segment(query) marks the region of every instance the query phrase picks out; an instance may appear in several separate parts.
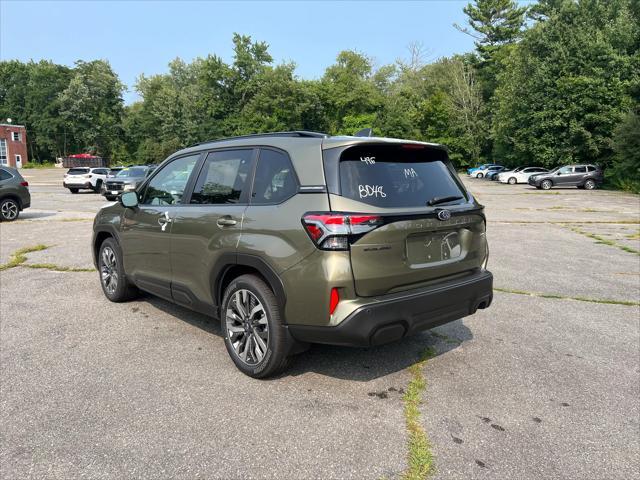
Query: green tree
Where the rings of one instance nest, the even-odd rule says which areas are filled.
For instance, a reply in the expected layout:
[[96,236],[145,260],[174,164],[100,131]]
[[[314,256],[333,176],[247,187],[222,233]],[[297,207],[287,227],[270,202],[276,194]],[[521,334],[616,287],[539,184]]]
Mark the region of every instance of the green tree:
[[497,75],[503,66],[503,62],[508,53],[508,46],[512,45],[520,39],[525,22],[526,7],[519,7],[515,0],[475,0],[475,2],[467,4],[463,10],[468,18],[468,27],[463,27],[458,25],[454,25],[459,30],[473,37],[479,57],[478,69],[483,83],[483,91],[485,100],[490,100],[497,85]]
[[[382,97],[374,82],[372,63],[370,59],[364,55],[354,51],[343,51],[337,57],[335,64],[327,68],[321,81],[323,102],[325,105],[329,128],[331,133],[342,131],[348,117],[360,115],[374,115],[382,103]],[[369,128],[373,125],[365,125]],[[348,121],[352,123],[352,118]]]
[[493,124],[497,143],[496,153],[515,163],[534,163],[550,166],[573,162],[594,162],[607,166],[612,158],[612,132],[630,106],[629,88],[638,80],[640,63],[637,49],[638,27],[629,9],[629,0],[585,0],[580,2],[564,1],[544,10],[546,17],[528,30],[509,58],[506,69],[499,78],[500,86],[496,91],[498,110]]
[[90,151],[108,158],[122,140],[122,127],[123,103],[122,94],[124,87],[107,61],[96,60],[89,62],[77,61],[70,83],[59,96],[60,106],[60,114],[66,123],[67,129],[76,143],[67,146],[68,151]]
[[66,140],[72,141],[71,134],[66,132],[66,124],[60,113],[59,95],[67,86],[71,77],[71,69],[45,60],[38,62],[23,63],[18,61],[0,62],[0,120],[11,118],[14,123],[26,125],[27,130],[28,150],[32,161],[52,160],[64,153]]
[[616,186],[636,193],[640,193],[640,107],[636,106],[634,110],[629,111],[625,116],[622,121],[614,131],[613,142],[614,155],[611,170],[608,175]]

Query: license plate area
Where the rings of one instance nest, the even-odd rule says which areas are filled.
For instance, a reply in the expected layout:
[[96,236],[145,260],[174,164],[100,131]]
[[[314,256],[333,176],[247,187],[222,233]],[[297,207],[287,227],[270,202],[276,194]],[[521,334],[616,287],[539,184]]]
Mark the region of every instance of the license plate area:
[[410,265],[415,266],[447,262],[457,259],[462,255],[461,233],[457,230],[453,231],[441,231],[427,232],[423,234],[413,235],[407,238],[407,259]]

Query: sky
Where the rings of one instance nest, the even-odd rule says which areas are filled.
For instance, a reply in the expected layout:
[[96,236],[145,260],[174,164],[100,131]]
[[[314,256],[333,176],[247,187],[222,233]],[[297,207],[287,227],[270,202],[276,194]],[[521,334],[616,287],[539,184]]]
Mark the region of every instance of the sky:
[[341,50],[353,49],[372,57],[375,65],[380,66],[408,56],[408,46],[413,42],[421,43],[427,53],[426,60],[431,61],[443,56],[470,51],[474,48],[473,39],[455,29],[452,23],[465,24],[465,16],[462,10],[469,0],[414,1],[308,2],[299,1],[263,2],[167,1],[28,1],[0,0],[0,60],[16,59],[23,61],[44,59],[71,66],[77,60],[107,59],[128,89],[124,96],[126,104],[136,100],[135,81],[140,74],[150,75],[167,72],[167,63],[178,56],[185,61],[215,53],[228,62],[232,61],[232,34],[237,32],[268,43],[270,52],[276,63],[293,61],[297,64],[296,75],[307,79],[319,78]]

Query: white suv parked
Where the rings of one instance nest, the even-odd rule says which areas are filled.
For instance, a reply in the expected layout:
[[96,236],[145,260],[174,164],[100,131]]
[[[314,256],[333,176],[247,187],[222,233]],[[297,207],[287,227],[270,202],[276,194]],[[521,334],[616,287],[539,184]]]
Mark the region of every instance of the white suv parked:
[[534,174],[545,173],[549,170],[539,167],[526,167],[524,168],[520,167],[520,170],[516,169],[512,171],[505,172],[501,172],[498,176],[498,180],[502,183],[514,184],[519,183],[527,183],[530,176]]
[[63,184],[64,187],[69,189],[71,193],[77,193],[81,189],[87,189],[92,190],[97,193],[99,193],[102,185],[106,179],[109,172],[109,168],[99,167],[95,168],[87,167],[76,167],[68,169],[70,170],[64,175]]

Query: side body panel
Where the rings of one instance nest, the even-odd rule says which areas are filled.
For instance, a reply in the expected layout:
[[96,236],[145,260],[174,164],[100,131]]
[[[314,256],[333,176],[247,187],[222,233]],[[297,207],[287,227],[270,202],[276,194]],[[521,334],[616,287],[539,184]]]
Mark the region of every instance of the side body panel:
[[163,229],[159,221],[168,215],[173,219],[178,206],[161,206],[141,205],[133,209],[124,209],[120,232],[120,240],[122,248],[125,270],[138,287],[167,299],[171,299],[170,289],[171,267],[170,255],[171,245],[171,223]]
[[[230,205],[188,205],[180,207],[173,222],[171,247],[172,255],[172,280],[174,299],[177,303],[191,307],[196,302],[208,305],[215,305],[215,301],[211,274],[218,266],[218,262],[222,257],[233,258],[242,235],[241,231],[246,205]],[[235,221],[235,225],[219,225],[218,221],[222,218]]]

